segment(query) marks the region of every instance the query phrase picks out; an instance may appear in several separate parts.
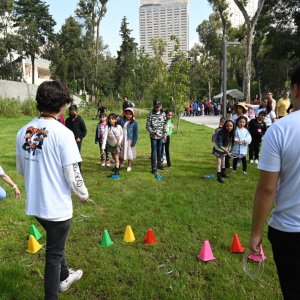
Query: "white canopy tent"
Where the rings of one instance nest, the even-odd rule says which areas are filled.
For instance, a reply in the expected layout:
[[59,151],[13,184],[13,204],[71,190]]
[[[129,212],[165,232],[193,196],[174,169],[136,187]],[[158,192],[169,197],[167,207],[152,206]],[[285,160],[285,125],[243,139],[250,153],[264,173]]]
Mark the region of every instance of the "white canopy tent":
[[[238,99],[242,99],[244,98],[244,94],[240,91],[236,89],[231,89],[233,90],[228,90],[226,91],[226,95],[230,95],[231,96],[234,98]],[[223,92],[213,97],[214,99],[223,98]]]

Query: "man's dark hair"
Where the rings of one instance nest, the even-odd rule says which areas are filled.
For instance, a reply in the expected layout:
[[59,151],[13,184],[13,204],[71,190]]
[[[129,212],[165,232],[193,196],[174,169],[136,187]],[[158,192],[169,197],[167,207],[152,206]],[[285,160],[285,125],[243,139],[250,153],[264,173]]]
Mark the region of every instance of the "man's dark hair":
[[78,109],[77,105],[72,105],[69,107],[69,111],[78,111]]
[[262,115],[266,116],[267,115],[266,111],[260,111],[258,115],[258,116],[261,115]]
[[45,111],[53,113],[58,113],[63,105],[72,103],[73,99],[71,94],[68,88],[59,81],[45,81],[38,87],[36,97],[37,104],[37,108],[39,112]]
[[300,64],[298,64],[294,69],[292,73],[290,78],[291,82],[291,86],[292,88],[294,84],[295,84],[299,86],[300,86]]

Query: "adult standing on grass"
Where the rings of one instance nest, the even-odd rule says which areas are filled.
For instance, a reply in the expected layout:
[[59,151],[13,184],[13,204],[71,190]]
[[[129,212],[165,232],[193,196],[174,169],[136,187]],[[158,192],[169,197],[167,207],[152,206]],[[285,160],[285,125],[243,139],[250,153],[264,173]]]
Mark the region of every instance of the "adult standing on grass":
[[262,242],[262,229],[275,202],[275,207],[272,212],[271,218],[269,222],[268,237],[272,246],[274,260],[277,268],[280,284],[284,299],[300,299],[300,256],[299,252],[300,248],[300,172],[299,146],[300,122],[300,63],[294,70],[291,76],[291,96],[295,112],[281,119],[273,125],[266,133],[258,166],[261,171],[254,199],[253,215],[252,222],[252,230],[249,245],[252,254],[258,255],[260,251],[260,245]]
[[288,110],[290,106],[289,93],[287,90],[283,95],[283,97],[278,100],[276,108],[276,114],[278,119],[279,119],[287,115],[288,115],[287,109]]
[[149,115],[147,121],[146,126],[147,132],[148,130],[150,134],[151,148],[151,158],[152,174],[157,174],[157,169],[164,170],[164,168],[162,165],[161,157],[163,137],[166,135],[166,116],[162,109],[162,103],[158,100],[154,100],[153,104],[154,108]]
[[[24,175],[26,195],[26,214],[35,217],[45,230],[47,235],[46,248],[46,257],[44,278],[45,300],[58,300],[58,292],[67,290],[73,283],[82,277],[82,270],[75,271],[68,268],[65,257],[65,244],[70,227],[73,210],[71,195],[71,188],[79,198],[81,202],[88,200],[89,196],[77,164],[82,160],[72,132],[56,120],[63,112],[65,108],[72,100],[70,92],[64,85],[57,81],[49,81],[41,84],[38,88],[36,98],[38,111],[42,113],[18,131],[16,153],[18,174]],[[37,149],[31,146],[43,135],[43,144]]]
[[[0,176],[2,180],[12,187],[15,191],[15,196],[18,197],[20,196],[20,192],[17,186],[12,180],[4,171],[0,165]],[[0,201],[6,198],[6,192],[0,185]]]
[[[87,132],[86,126],[84,120],[78,114],[78,109],[76,105],[71,105],[69,108],[69,118],[66,119],[66,127],[72,131],[74,135],[77,146],[79,150],[79,152],[81,151],[82,143],[83,138],[86,136]],[[81,160],[78,164],[81,171]]]

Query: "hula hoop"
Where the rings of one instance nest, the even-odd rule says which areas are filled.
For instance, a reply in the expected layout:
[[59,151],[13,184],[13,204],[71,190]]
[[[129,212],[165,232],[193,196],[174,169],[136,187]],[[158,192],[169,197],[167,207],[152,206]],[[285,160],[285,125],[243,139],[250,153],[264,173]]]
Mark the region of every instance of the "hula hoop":
[[[36,261],[34,259],[30,258],[24,258],[20,260],[18,264],[21,266],[26,267],[30,267],[36,263]],[[31,261],[31,263],[26,264],[25,262],[29,261],[30,259]]]
[[[89,218],[95,215],[97,209],[97,205],[96,204],[92,199],[88,199],[87,201],[79,203],[79,207],[78,212],[80,216],[84,219],[85,218]],[[94,208],[93,212],[89,214],[85,214],[81,213],[81,211],[80,207],[82,207],[82,205],[86,205],[84,204],[88,202],[91,202],[93,204]]]
[[229,156],[232,158],[237,158],[237,155],[232,153],[231,152]]
[[243,259],[243,269],[246,274],[246,275],[255,280],[258,280],[262,275],[264,271],[264,262],[261,255],[258,255],[259,259],[258,263],[258,267],[256,271],[253,273],[250,272],[248,268],[248,257],[251,253],[250,249],[247,249],[244,254]]
[[[172,273],[173,273],[173,269],[172,265],[168,264],[162,264],[158,266],[158,270],[159,272],[164,274],[169,275]],[[166,271],[163,271],[163,269],[166,269]]]

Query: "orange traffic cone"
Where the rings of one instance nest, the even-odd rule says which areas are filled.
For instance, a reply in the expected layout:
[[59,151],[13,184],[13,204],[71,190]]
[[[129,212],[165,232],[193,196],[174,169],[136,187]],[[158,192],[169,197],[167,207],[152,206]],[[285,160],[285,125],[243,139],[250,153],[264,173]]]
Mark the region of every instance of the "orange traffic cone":
[[244,251],[244,247],[242,247],[241,243],[237,234],[235,232],[233,239],[232,245],[230,249],[230,252],[235,253],[243,253]]
[[145,243],[149,245],[153,244],[157,244],[157,241],[154,234],[153,230],[150,228],[147,232],[146,236],[144,240],[144,244]]
[[34,236],[32,235],[29,236],[28,247],[26,251],[31,253],[35,253],[39,251],[42,247],[42,245],[38,243]]
[[127,242],[131,242],[135,241],[135,237],[131,228],[131,226],[127,226],[126,229],[124,237],[124,241]]
[[265,255],[261,244],[260,246],[260,250],[261,260],[260,257],[252,254],[249,255],[248,258],[258,262],[258,261],[262,260],[263,262],[267,257]]
[[206,240],[203,245],[199,255],[198,254],[198,258],[204,261],[214,260],[216,258],[213,255],[209,241]]

